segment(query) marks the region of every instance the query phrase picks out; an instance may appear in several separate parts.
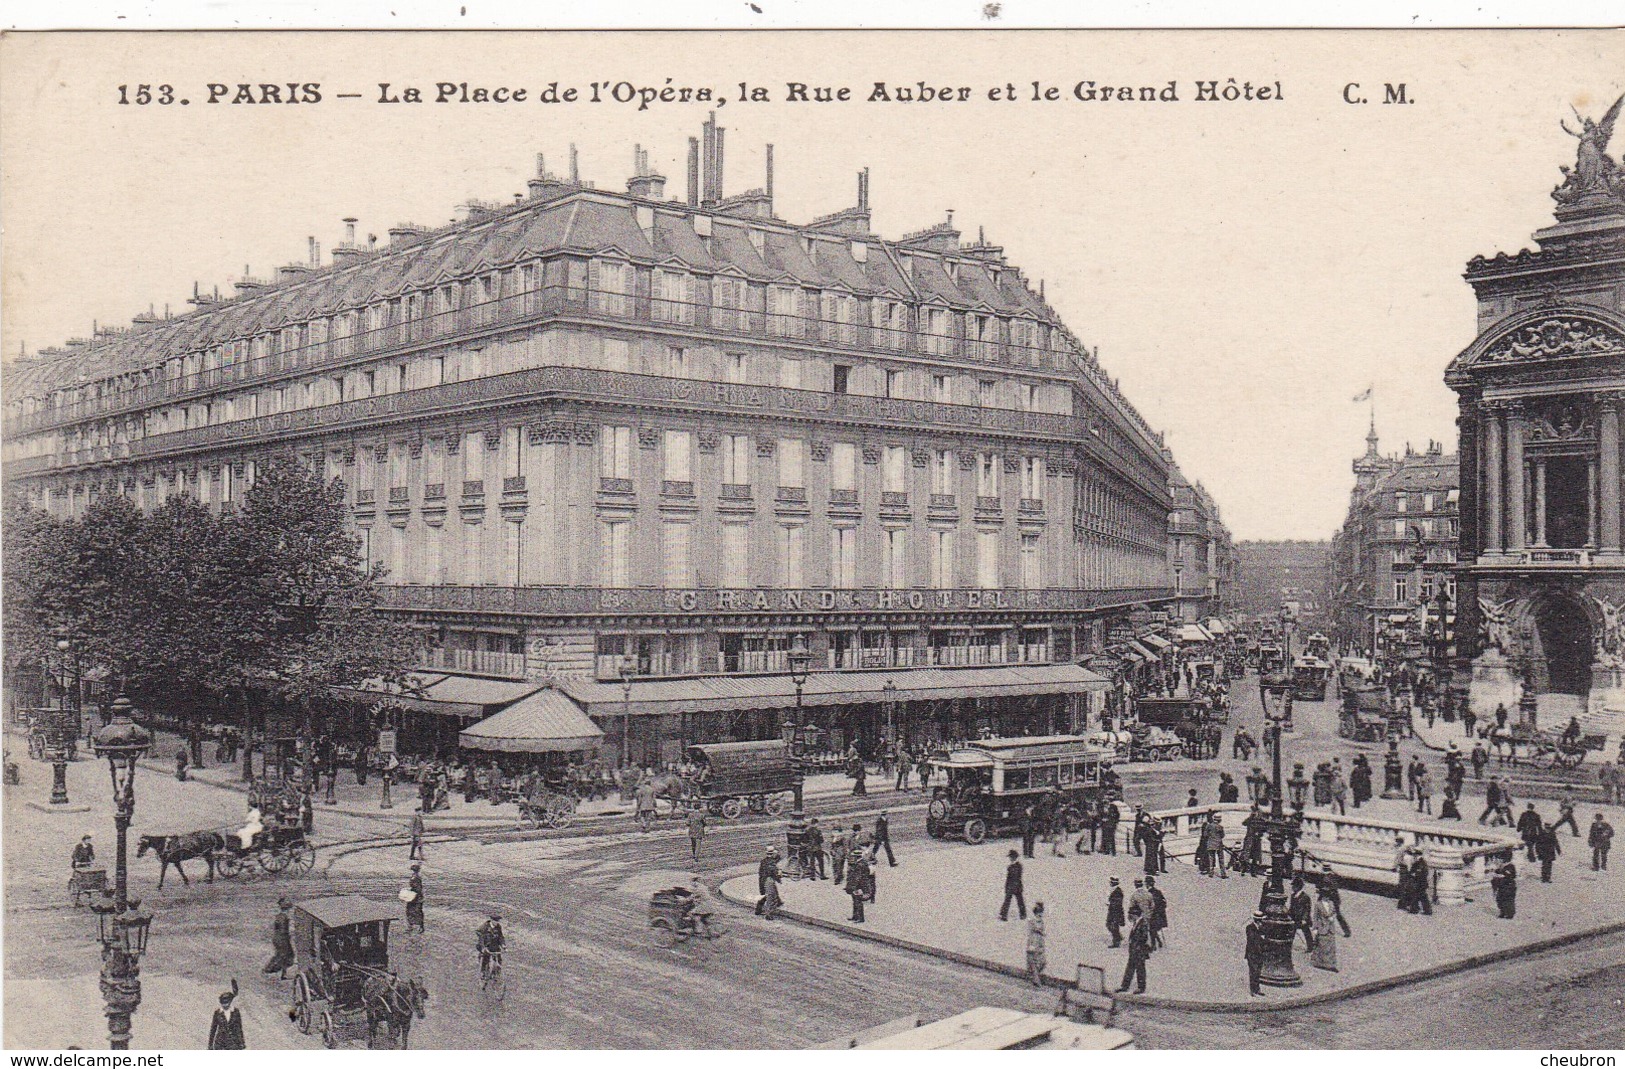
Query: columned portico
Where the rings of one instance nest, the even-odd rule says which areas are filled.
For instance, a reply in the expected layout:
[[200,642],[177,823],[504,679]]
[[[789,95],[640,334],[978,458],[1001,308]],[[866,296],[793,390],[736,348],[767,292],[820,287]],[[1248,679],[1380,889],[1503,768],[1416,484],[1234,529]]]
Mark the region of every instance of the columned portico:
[[1598,480],[1600,495],[1599,526],[1600,548],[1602,553],[1617,555],[1622,551],[1621,531],[1622,521],[1620,410],[1625,393],[1616,391],[1600,394]]
[[1485,519],[1483,528],[1484,546],[1487,552],[1498,555],[1503,549],[1504,526],[1503,489],[1505,478],[1504,440],[1502,423],[1505,406],[1498,402],[1488,402],[1485,407],[1484,421]]
[[1516,552],[1525,549],[1528,521],[1525,502],[1528,477],[1524,456],[1524,423],[1522,406],[1514,404],[1507,409],[1506,443],[1505,447],[1508,497],[1507,513],[1510,521],[1506,531],[1506,549]]

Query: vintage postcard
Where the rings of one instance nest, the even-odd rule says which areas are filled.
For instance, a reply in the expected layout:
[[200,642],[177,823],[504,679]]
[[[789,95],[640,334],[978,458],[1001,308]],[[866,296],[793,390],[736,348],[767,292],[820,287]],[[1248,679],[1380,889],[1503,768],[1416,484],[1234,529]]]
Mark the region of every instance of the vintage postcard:
[[4,617],[4,1046],[10,1049],[955,1049],[1530,1048],[1601,1067],[1625,1041],[1625,875],[1609,847],[1625,816],[1625,132],[1625,37],[1614,31],[980,31],[11,33],[0,40],[0,146]]

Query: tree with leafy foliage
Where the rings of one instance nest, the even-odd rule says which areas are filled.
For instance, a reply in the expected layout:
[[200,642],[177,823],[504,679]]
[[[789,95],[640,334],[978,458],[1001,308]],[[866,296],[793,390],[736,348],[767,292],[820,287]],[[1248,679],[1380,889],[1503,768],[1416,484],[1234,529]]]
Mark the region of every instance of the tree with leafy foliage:
[[378,611],[378,587],[385,571],[362,558],[359,540],[345,529],[342,488],[289,461],[265,464],[237,511],[217,514],[188,496],[173,498],[144,514],[122,495],[104,496],[77,521],[54,518],[13,499],[4,513],[4,620],[10,663],[37,663],[54,649],[58,635],[71,634],[84,666],[100,666],[143,707],[163,710],[186,723],[195,763],[200,763],[204,721],[238,705],[247,725],[250,701],[269,696],[304,710],[306,720],[330,687],[375,677],[397,680],[407,671],[414,646],[411,630]]
[[237,654],[242,667],[286,701],[304,711],[307,724],[313,708],[331,687],[375,677],[398,681],[409,669],[415,644],[411,629],[378,611],[379,586],[386,573],[382,565],[365,561],[359,540],[344,527],[344,491],[340,481],[327,482],[296,462],[276,461],[263,466],[228,529],[227,546],[242,598],[230,626],[247,640]]

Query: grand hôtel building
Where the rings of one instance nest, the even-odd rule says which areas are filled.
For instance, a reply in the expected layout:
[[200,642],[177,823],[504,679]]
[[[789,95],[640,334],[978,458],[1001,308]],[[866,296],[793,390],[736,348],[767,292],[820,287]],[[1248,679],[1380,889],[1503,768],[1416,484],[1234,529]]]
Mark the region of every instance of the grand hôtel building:
[[294,456],[343,482],[357,535],[389,572],[387,606],[423,627],[425,680],[443,676],[450,728],[549,682],[604,728],[607,749],[634,761],[669,760],[684,741],[777,736],[794,700],[786,656],[799,636],[814,654],[803,707],[828,746],[894,729],[913,738],[1076,727],[1100,678],[1077,665],[1170,602],[1170,453],[1003,250],[943,223],[893,241],[871,234],[866,173],[855,206],[798,226],[774,216],[770,146],[766,187],[723,196],[723,131],[711,123],[690,144],[687,198],[671,200],[640,149],[624,194],[589,185],[549,174],[540,158],[526,198],[465,207],[466,218],[435,230],[400,224],[381,243],[349,235],[326,262],[293,263],[173,318],[151,316],[12,364],[6,375],[5,476],[53,514],[78,515],[99,495],[121,492],[146,507],[180,492],[229,508],[271,456]]

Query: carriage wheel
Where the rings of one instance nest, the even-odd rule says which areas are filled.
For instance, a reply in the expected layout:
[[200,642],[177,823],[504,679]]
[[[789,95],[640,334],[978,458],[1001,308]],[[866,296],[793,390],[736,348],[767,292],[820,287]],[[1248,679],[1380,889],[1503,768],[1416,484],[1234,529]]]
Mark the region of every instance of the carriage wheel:
[[288,868],[291,861],[291,853],[279,847],[261,852],[259,856],[260,866],[266,871],[273,874],[283,872]]
[[657,918],[651,921],[651,926],[654,931],[654,937],[658,946],[668,949],[676,945],[678,941],[678,935],[672,923],[664,918]]
[[713,799],[708,802],[704,803],[708,813],[713,816],[723,816],[723,802],[719,800]]
[[934,797],[928,805],[927,816],[929,820],[943,821],[948,817],[948,801],[942,797]]
[[312,1011],[308,1001],[301,1000],[294,1006],[294,1021],[299,1032],[305,1035],[310,1035],[313,1019]]
[[748,797],[747,804],[750,812],[757,814],[762,814],[765,810],[765,798],[759,794]]
[[313,870],[316,860],[316,849],[307,842],[296,847],[292,850],[290,858],[293,871],[298,874],[307,874]]
[[323,1010],[321,1015],[320,1030],[322,1040],[325,1047],[332,1049],[336,1047],[338,1039],[333,1018],[329,1011]]
[[227,853],[217,858],[216,871],[226,879],[235,879],[241,874],[243,867],[243,860],[242,855],[235,853]]
[[985,841],[988,830],[986,822],[979,818],[974,818],[967,821],[964,826],[963,833],[965,841],[971,845],[976,845]]
[[775,794],[767,797],[764,801],[764,807],[767,814],[774,817],[780,816],[785,812],[786,804],[783,795],[779,794]]
[[720,805],[720,816],[730,820],[737,819],[745,809],[738,798],[729,798],[722,801]]

